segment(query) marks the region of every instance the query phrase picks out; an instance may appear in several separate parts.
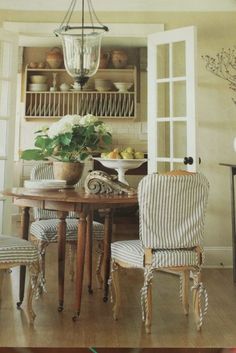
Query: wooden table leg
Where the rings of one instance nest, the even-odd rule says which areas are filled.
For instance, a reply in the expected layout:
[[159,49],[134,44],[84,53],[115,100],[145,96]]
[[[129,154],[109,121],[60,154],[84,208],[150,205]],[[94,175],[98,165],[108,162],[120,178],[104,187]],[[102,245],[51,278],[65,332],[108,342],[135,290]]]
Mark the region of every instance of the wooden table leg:
[[86,218],[86,211],[83,209],[79,214],[78,234],[77,251],[77,256],[76,277],[76,288],[75,309],[75,314],[72,319],[75,321],[79,318],[81,308],[82,290],[83,283],[84,265],[85,256],[86,240],[86,229],[87,225]]
[[64,301],[64,286],[65,266],[65,261],[66,241],[66,221],[65,219],[68,213],[66,212],[58,212],[58,217],[60,221],[58,227],[58,295],[59,299],[58,310],[60,313],[63,309]]
[[[23,209],[22,207],[21,222],[21,237],[24,239],[28,240],[29,226],[29,217],[30,219],[29,212],[29,207],[24,207]],[[22,265],[21,267],[20,265],[20,276],[19,295],[19,302],[17,302],[17,306],[19,309],[23,301],[24,297],[25,280],[26,266]]]
[[110,274],[110,266],[111,250],[110,250],[112,235],[112,219],[113,217],[111,208],[104,211],[105,215],[104,226],[104,292],[103,301],[107,303],[108,297],[108,291],[109,289],[108,282]]
[[88,279],[88,290],[89,294],[92,294],[93,293],[92,284],[92,258],[93,238],[93,231],[92,233],[93,227],[93,213],[91,210],[88,214],[87,219],[86,238],[86,263]]

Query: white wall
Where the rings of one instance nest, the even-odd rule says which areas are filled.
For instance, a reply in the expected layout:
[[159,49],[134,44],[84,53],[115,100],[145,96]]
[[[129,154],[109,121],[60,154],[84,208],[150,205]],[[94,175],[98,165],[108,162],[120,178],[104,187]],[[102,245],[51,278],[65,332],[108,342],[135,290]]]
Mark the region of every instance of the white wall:
[[[102,13],[98,15],[103,22],[119,21],[120,17],[124,22],[149,23],[164,23],[166,29],[176,28],[181,26],[196,25],[198,32],[198,99],[197,103],[199,127],[198,132],[199,152],[202,162],[200,168],[210,181],[210,195],[206,223],[205,245],[208,253],[208,264],[220,265],[222,263],[226,266],[231,264],[231,227],[230,204],[230,187],[229,170],[225,167],[218,166],[220,162],[235,162],[236,158],[232,143],[236,132],[236,108],[231,99],[233,92],[229,90],[227,83],[206,71],[201,56],[206,54],[213,55],[223,47],[227,48],[235,46],[235,12],[229,12],[147,12],[139,12]],[[27,21],[57,21],[60,17],[58,13],[53,14],[22,12],[7,13],[1,12],[0,21],[4,20]],[[139,143],[140,133],[140,123],[125,126],[118,123],[114,140],[125,142],[131,135],[135,138],[130,142]],[[22,125],[26,133],[31,134],[32,125],[22,120]]]

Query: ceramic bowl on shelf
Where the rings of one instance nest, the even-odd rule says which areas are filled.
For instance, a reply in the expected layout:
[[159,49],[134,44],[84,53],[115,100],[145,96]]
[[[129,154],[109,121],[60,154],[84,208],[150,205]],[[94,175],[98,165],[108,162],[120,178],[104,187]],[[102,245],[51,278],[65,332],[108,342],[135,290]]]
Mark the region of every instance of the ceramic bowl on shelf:
[[43,91],[47,91],[48,89],[48,85],[44,83],[33,83],[28,85],[30,86],[28,87],[29,91],[38,92]]
[[112,86],[112,82],[110,80],[100,79],[96,79],[94,80],[95,84],[95,88],[96,90],[101,92],[106,91],[107,91],[111,90]]
[[62,83],[60,86],[60,91],[69,91],[70,87],[70,85],[66,83]]
[[47,76],[43,75],[31,75],[30,78],[31,82],[35,84],[42,84],[46,83],[47,79]]
[[120,91],[118,92],[126,92],[132,87],[133,83],[131,82],[115,82],[113,83],[115,87]]

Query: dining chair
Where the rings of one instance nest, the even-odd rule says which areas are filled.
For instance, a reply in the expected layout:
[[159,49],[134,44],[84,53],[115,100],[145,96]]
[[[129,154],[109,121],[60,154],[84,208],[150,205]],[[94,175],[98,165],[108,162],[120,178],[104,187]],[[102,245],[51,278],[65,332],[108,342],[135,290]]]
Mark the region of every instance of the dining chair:
[[36,316],[33,310],[32,305],[32,301],[33,297],[37,294],[37,289],[39,284],[39,280],[41,276],[39,274],[39,257],[38,250],[31,242],[14,236],[0,235],[0,301],[1,299],[1,291],[4,274],[5,271],[14,267],[23,265],[27,267],[29,271],[29,275],[28,290],[26,310],[27,315],[29,323],[33,323]]
[[[33,213],[34,221],[31,223],[30,230],[31,239],[37,246],[41,255],[41,266],[44,280],[45,282],[45,254],[47,246],[51,243],[57,242],[57,232],[59,221],[56,211],[46,210],[38,208],[33,208]],[[66,219],[66,240],[69,245],[69,272],[72,281],[74,277],[74,261],[76,253],[76,249],[78,228],[78,215],[74,212],[69,212],[68,216]],[[101,268],[103,252],[104,224],[94,221],[92,223],[92,237],[97,243],[98,262],[97,263],[96,275],[99,287],[102,285]],[[39,162],[31,169],[30,180],[54,179],[52,163],[44,162]],[[89,286],[89,292],[91,292],[91,279],[90,277]]]
[[209,184],[205,176],[199,173],[180,172],[168,175],[151,174],[144,177],[140,182],[138,186],[139,218],[139,240],[118,241],[111,244],[111,280],[114,303],[113,310],[113,318],[117,319],[120,306],[120,292],[118,278],[118,270],[122,267],[127,268],[138,268],[144,270],[144,280],[141,292],[142,316],[147,334],[151,332],[152,293],[151,288],[153,277],[155,270],[166,270],[179,272],[181,276],[181,296],[184,312],[187,316],[189,310],[188,295],[190,270],[193,278],[193,303],[197,330],[201,329],[203,317],[206,313],[208,302],[208,297],[201,278],[201,270],[203,262],[203,251],[201,244],[203,237],[205,215],[209,189]]

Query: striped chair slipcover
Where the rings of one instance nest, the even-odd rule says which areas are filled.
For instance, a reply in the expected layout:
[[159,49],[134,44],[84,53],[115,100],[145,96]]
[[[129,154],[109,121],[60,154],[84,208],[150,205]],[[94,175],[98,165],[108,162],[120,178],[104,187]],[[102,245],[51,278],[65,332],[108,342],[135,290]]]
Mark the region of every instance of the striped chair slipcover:
[[[41,266],[45,279],[45,252],[46,248],[49,244],[57,241],[57,230],[59,221],[56,211],[45,210],[37,208],[33,208],[33,214],[35,221],[31,224],[30,228],[31,240],[37,244],[41,255]],[[74,259],[76,252],[76,246],[78,227],[78,217],[75,212],[70,212],[66,220],[67,228],[66,235],[66,239],[70,246],[70,270],[71,280],[74,276]],[[99,255],[97,269],[96,273],[99,285],[101,285],[102,281],[100,271],[101,273],[101,266],[103,254],[103,246],[104,228],[103,224],[93,221],[93,239],[97,241],[97,251]],[[31,180],[54,179],[52,163],[44,162],[40,162],[33,167],[30,176]]]
[[[188,285],[190,270],[193,275],[193,292],[195,317],[198,331],[201,327],[203,318],[207,308],[207,295],[201,280],[201,270],[203,255],[203,251],[200,245],[203,237],[205,213],[207,203],[209,186],[207,179],[200,173],[195,174],[184,172],[179,175],[163,175],[153,174],[144,177],[139,184],[138,190],[139,212],[139,240],[119,241],[112,243],[111,248],[112,270],[112,281],[114,292],[114,305],[113,309],[114,319],[117,319],[120,299],[117,273],[118,267],[135,268],[142,268],[144,272],[144,283],[141,291],[142,317],[148,334],[151,330],[151,284],[154,270],[162,269],[181,272],[181,296],[185,314],[188,314]],[[201,302],[201,296],[204,292],[205,307],[202,311]]]
[[12,236],[0,235],[0,300],[1,298],[1,290],[4,272],[7,268],[8,269],[12,268],[16,266],[25,265],[29,270],[29,279],[27,300],[27,304],[26,309],[29,322],[33,323],[36,315],[35,314],[32,307],[32,298],[37,292],[39,277],[39,257],[38,250],[31,242]]

